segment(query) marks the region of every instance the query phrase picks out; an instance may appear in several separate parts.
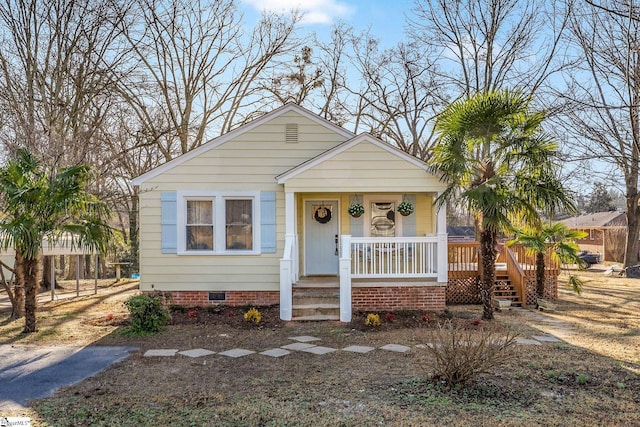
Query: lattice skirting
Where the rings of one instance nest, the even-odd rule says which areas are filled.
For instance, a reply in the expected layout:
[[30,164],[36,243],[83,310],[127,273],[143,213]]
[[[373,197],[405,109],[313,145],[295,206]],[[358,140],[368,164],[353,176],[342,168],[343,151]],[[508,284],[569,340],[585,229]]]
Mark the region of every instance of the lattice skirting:
[[476,277],[466,278],[449,278],[446,293],[446,304],[481,304],[479,279]]
[[[545,277],[545,299],[553,300],[557,300],[558,296],[558,281],[556,276],[551,277]],[[536,305],[537,302],[535,277],[527,277],[526,287],[527,291],[526,302],[527,305]]]

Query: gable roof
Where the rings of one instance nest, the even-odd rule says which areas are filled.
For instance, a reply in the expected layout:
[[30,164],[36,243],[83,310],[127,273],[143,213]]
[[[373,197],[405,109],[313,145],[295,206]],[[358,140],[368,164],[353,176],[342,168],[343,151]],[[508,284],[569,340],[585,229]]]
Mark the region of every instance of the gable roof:
[[283,184],[288,180],[340,154],[361,143],[366,142],[370,143],[410,163],[428,172],[428,166],[424,162],[392,145],[379,139],[368,133],[362,133],[324,152],[277,176],[276,180],[278,184]]
[[134,185],[139,185],[196,157],[229,141],[263,124],[287,113],[294,112],[348,139],[353,138],[355,134],[304,108],[294,103],[288,103],[225,134],[215,138],[196,148],[155,168],[148,172],[135,178],[130,182]]
[[590,213],[565,219],[560,222],[570,228],[596,228],[616,226],[626,226],[626,216],[624,212],[614,211]]

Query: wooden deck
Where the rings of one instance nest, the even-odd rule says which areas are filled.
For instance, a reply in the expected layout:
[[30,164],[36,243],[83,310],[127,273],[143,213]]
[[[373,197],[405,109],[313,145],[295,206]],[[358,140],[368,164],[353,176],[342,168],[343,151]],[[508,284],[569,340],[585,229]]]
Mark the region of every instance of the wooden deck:
[[[480,251],[479,242],[448,242],[448,279],[447,304],[472,303],[479,303]],[[514,304],[531,305],[536,304],[535,273],[535,255],[527,253],[526,249],[520,245],[511,247],[503,246],[498,255],[496,267],[496,282],[498,290],[504,290],[507,286],[512,288],[514,295]],[[559,265],[551,259],[550,252],[545,256],[546,270],[546,297],[553,300],[557,299],[557,278],[560,272]]]

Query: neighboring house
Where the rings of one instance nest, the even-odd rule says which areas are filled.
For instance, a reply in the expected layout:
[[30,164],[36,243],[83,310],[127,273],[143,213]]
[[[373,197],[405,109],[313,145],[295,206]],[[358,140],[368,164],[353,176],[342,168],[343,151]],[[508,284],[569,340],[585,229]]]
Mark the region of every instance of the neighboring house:
[[[194,306],[212,304],[243,305],[280,304],[280,318],[291,321],[296,291],[308,282],[326,280],[325,286],[339,287],[340,321],[350,321],[352,310],[417,309],[444,310],[447,279],[447,242],[445,209],[436,210],[433,201],[447,186],[429,172],[424,162],[369,134],[356,135],[294,104],[287,104],[133,180],[133,184],[139,187],[140,207],[140,254],[141,290],[166,292],[172,295],[173,303]],[[365,206],[365,213],[357,218],[349,215],[348,208],[354,200]],[[412,203],[415,209],[411,215],[403,216],[395,210],[403,200]]]
[[585,250],[603,255],[603,261],[609,261],[620,262],[623,260],[626,238],[626,212],[614,211],[591,213],[565,219],[559,221],[571,229],[583,231],[588,235],[584,238],[576,241],[581,250]]

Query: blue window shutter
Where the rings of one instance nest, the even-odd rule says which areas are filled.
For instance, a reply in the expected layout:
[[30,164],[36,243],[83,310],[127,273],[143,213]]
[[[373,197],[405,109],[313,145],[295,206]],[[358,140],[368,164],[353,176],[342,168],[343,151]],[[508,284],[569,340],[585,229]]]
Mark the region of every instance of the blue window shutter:
[[276,253],[276,192],[261,192],[260,199],[261,240],[261,253]]
[[403,237],[412,237],[417,235],[417,228],[416,221],[417,213],[415,209],[416,207],[416,195],[407,195],[403,197],[403,201],[406,201],[410,203],[414,206],[414,212],[407,216],[402,216],[402,225]]
[[[350,216],[350,235],[354,237],[364,237],[364,215],[370,215],[370,213],[365,206],[365,214],[357,218]],[[350,199],[350,204],[356,202],[363,203],[362,199],[352,196]]]
[[177,196],[175,192],[161,192],[161,253],[177,253]]

